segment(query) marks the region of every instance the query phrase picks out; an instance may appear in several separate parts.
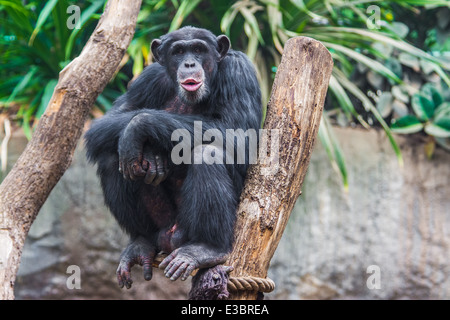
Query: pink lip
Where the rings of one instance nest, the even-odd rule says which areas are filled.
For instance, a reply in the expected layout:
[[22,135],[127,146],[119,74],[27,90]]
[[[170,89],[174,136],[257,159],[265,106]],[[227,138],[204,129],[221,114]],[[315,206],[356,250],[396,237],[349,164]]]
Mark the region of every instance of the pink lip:
[[187,79],[181,83],[181,86],[186,90],[192,92],[196,91],[202,86],[202,82],[201,81],[197,81],[193,79]]

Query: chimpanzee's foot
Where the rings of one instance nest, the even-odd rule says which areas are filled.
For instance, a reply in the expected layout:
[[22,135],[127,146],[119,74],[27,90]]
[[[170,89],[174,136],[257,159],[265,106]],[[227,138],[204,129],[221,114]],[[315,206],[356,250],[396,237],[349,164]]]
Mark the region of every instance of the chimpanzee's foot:
[[141,237],[139,237],[129,244],[126,249],[122,252],[118,268],[116,272],[119,285],[122,289],[124,286],[128,289],[130,288],[133,282],[131,278],[131,268],[137,264],[143,267],[144,280],[151,280],[152,276],[152,263],[156,254],[156,250],[154,246],[147,240]]
[[165,275],[171,280],[175,280],[181,277],[181,280],[185,281],[195,269],[202,268],[208,268],[226,262],[227,254],[219,250],[214,249],[204,244],[189,244],[181,247],[175,250],[160,263],[159,268],[164,270]]

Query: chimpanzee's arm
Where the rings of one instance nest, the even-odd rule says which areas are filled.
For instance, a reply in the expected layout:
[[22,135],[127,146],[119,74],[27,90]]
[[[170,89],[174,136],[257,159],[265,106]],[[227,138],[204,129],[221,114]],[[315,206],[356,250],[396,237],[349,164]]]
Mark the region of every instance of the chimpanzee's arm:
[[118,141],[121,134],[131,120],[139,111],[128,112],[126,113],[121,113],[117,111],[111,111],[99,119],[94,121],[85,135],[87,154],[88,159],[93,162],[97,162],[102,155],[107,154],[117,154]]
[[[253,67],[247,57],[239,52],[231,51],[225,59],[220,63],[216,81],[212,84],[208,111],[208,115],[184,114],[173,114],[162,110],[142,109],[132,119],[123,132],[119,142],[119,152],[122,165],[130,169],[140,160],[144,143],[149,140],[153,145],[157,143],[158,147],[170,152],[175,143],[171,139],[173,132],[178,129],[186,129],[192,136],[194,132],[194,121],[202,121],[202,134],[209,129],[218,129],[225,140],[226,134],[226,129],[241,129],[245,131],[250,128],[256,130],[260,127],[262,114],[261,105],[261,96],[259,87]],[[130,105],[137,102],[129,101]],[[191,141],[195,140],[191,136]]]
[[85,135],[88,159],[93,162],[97,162],[100,156],[106,153],[111,154],[117,154],[118,142],[122,132],[133,118],[140,113],[142,108],[151,109],[157,109],[162,108],[169,97],[174,94],[172,86],[169,82],[164,68],[157,63],[155,63],[144,69],[143,73],[132,83],[128,91],[115,102],[113,109],[108,112],[100,119],[93,121],[92,126]]

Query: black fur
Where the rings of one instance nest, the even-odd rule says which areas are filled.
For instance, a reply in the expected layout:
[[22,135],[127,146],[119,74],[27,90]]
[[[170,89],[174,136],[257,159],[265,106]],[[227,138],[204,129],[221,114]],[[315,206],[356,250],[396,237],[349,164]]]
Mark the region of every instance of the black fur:
[[[222,48],[217,38],[208,30],[186,27],[161,38],[160,42],[151,45],[158,61],[145,68],[141,75],[132,83],[128,91],[116,101],[112,110],[94,122],[85,136],[88,160],[98,165],[98,171],[105,198],[105,202],[125,231],[130,234],[131,239],[144,238],[157,250],[161,250],[158,240],[159,232],[175,224],[182,233],[179,245],[200,244],[226,254],[231,250],[236,209],[249,162],[242,164],[189,164],[173,165],[170,160],[171,149],[179,142],[171,140],[172,132],[177,129],[186,129],[193,135],[194,121],[202,121],[203,132],[208,129],[219,129],[225,137],[226,129],[259,129],[262,115],[260,90],[252,64],[244,54],[230,49],[224,56],[219,56],[229,48]],[[179,87],[172,69],[174,65],[166,65],[170,56],[169,49],[172,42],[200,39],[207,43],[209,51],[204,56],[215,63],[209,70],[204,70],[208,94],[191,106],[177,98]],[[169,161],[170,175],[158,185],[145,184],[140,177],[133,181],[125,178],[118,168],[122,163],[136,159],[141,162],[140,155],[145,148]],[[181,187],[177,182],[182,181]]]

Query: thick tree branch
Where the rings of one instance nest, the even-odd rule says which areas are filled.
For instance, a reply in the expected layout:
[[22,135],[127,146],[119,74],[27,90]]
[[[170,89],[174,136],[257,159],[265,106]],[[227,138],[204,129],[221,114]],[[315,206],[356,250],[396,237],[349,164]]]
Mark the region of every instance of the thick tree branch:
[[32,139],[8,175],[0,186],[0,299],[14,299],[13,287],[20,260],[21,253],[24,242],[31,225],[49,194],[71,163],[74,150],[81,135],[84,124],[95,101],[115,72],[134,34],[137,17],[142,0],[110,0],[97,26],[80,55],[61,71],[59,80],[45,113],[41,118]]
[[[269,134],[267,143],[262,141],[260,148],[270,154],[269,163],[252,165],[249,170],[247,179],[238,210],[238,219],[235,231],[235,245],[226,265],[235,267],[230,277],[251,276],[265,278],[272,257],[280,240],[290,214],[299,195],[317,133],[323,109],[324,102],[333,65],[330,53],[320,42],[307,37],[296,37],[287,41],[281,62],[276,75],[267,111],[267,116],[264,127]],[[241,291],[230,295],[230,299],[256,299],[257,291]],[[279,147],[271,141],[277,141],[279,136]],[[278,158],[276,150],[272,147],[278,148]]]

